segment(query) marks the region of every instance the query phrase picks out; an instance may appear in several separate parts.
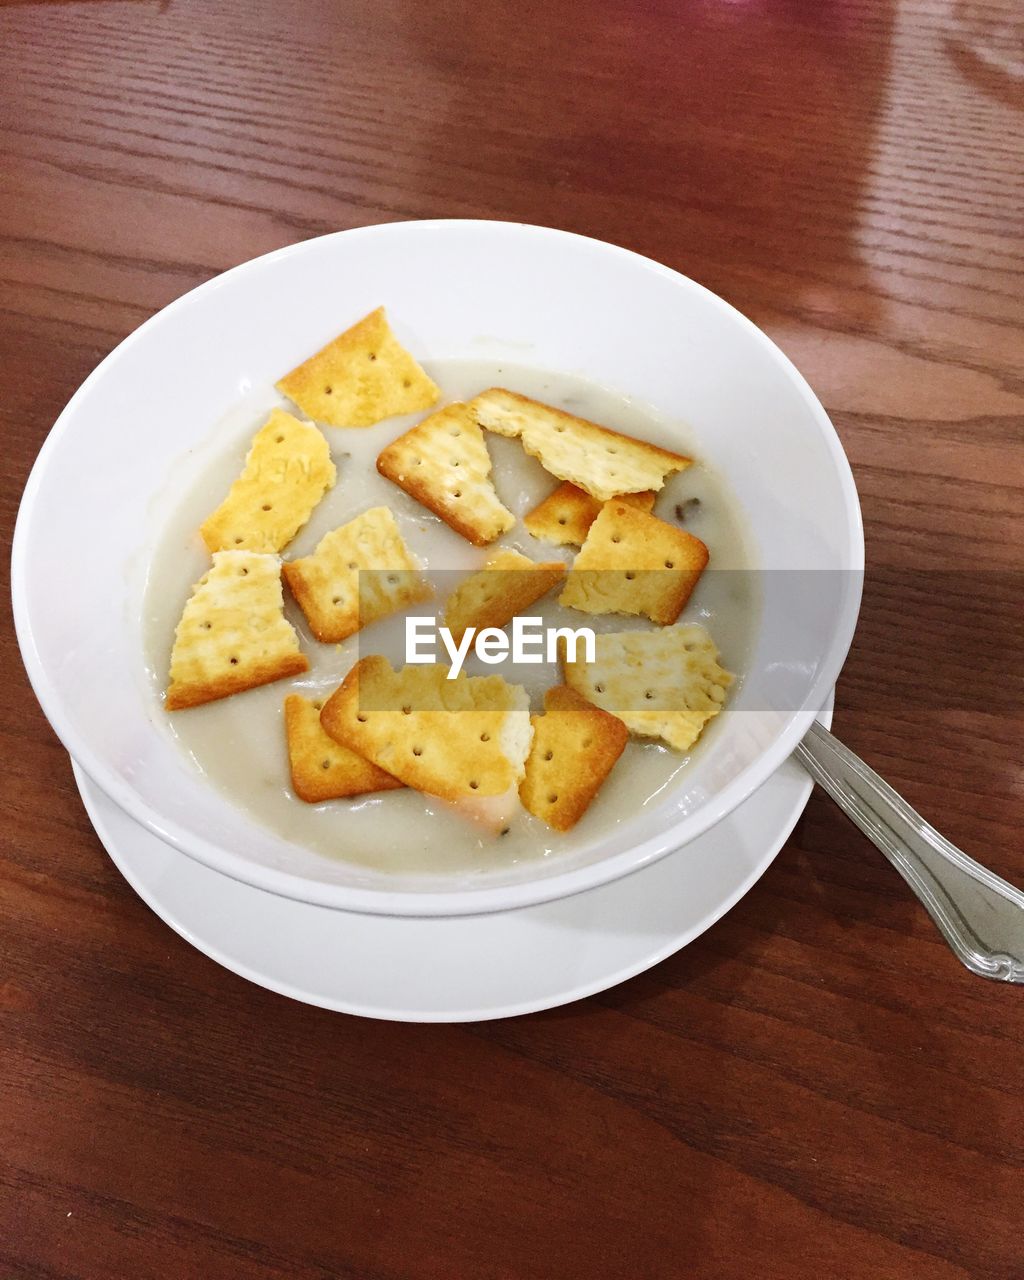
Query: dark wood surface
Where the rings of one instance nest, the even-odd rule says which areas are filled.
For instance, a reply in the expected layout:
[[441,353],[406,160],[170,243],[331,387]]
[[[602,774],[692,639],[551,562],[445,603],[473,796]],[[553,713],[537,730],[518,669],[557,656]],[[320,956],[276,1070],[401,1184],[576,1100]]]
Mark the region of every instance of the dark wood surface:
[[[8,540],[28,467],[58,411],[94,365],[142,320],[192,286],[251,256],[321,232],[382,220],[462,214],[550,223],[625,244],[695,276],[753,317],[792,355],[830,410],[851,458],[864,505],[869,563],[863,618],[838,694],[836,729],[957,842],[1024,884],[1020,602],[1024,468],[1024,88],[1009,70],[1022,38],[1017,0],[652,0],[647,4],[398,0],[95,2],[0,5],[0,315],[2,526]],[[882,859],[820,795],[763,881],[708,935],[645,976],[562,1011],[474,1027],[389,1026],[321,1012],[270,994],[216,967],[140,904],[106,858],[81,808],[67,760],[30,694],[9,624],[0,635],[3,820],[0,871],[0,1275],[5,1280],[485,1277],[1004,1277],[1024,1276],[1024,993],[968,976]]]

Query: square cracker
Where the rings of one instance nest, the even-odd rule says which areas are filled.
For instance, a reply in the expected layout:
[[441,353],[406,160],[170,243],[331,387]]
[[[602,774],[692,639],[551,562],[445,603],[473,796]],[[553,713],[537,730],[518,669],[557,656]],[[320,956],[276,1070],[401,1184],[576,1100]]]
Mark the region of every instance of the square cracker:
[[309,417],[334,427],[368,427],[388,417],[427,409],[439,399],[439,389],[406,349],[399,344],[388,324],[384,307],[379,307],[285,376],[275,385]]
[[[603,503],[567,480],[561,484],[546,498],[523,518],[523,525],[532,536],[552,543],[580,545],[585,539],[588,531],[601,509]],[[653,509],[657,494],[649,491],[618,495],[616,500],[648,512]]]
[[558,831],[567,831],[578,822],[594,798],[624,749],[629,736],[629,729],[621,720],[589,702],[570,688],[558,686],[545,693],[545,714],[531,717],[534,730],[534,738],[519,791],[520,799],[527,810]]
[[486,545],[514,526],[516,517],[500,503],[491,478],[491,461],[481,429],[466,404],[454,403],[434,413],[402,435],[382,451],[377,460],[378,471],[436,514],[458,533],[476,546]]
[[720,666],[718,651],[707,631],[697,624],[653,630],[597,634],[595,663],[562,661],[567,685],[598,707],[620,718],[635,735],[660,738],[677,750],[686,751],[695,743],[707,722],[721,711],[727,690],[735,678]]
[[325,733],[320,723],[320,703],[291,693],[285,700],[284,707],[287,745],[293,790],[305,802],[315,804],[328,800],[399,788],[403,785],[400,781],[349,749],[340,745]]
[[322,708],[320,721],[330,737],[359,753],[407,785],[449,801],[503,795],[516,787],[523,774],[532,734],[528,696],[522,687],[507,684],[500,676],[469,677],[462,673],[454,680],[447,680],[448,668],[439,664],[393,669],[385,658],[375,655],[360,660]]
[[179,710],[212,701],[307,670],[309,663],[300,650],[297,633],[284,617],[280,560],[274,555],[232,550],[214,553],[212,566],[195,586],[177,627],[170,663],[170,682],[165,701],[166,710]]
[[336,479],[336,471],[326,439],[314,425],[300,421],[281,409],[273,410],[266,424],[256,433],[246,457],[241,475],[234,481],[226,498],[199,528],[209,551],[236,549],[270,553],[282,551],[309,518],[313,510]]
[[338,643],[372,622],[426,598],[432,593],[408,553],[390,509],[377,506],[325,535],[311,555],[283,564],[284,578],[320,642]]
[[616,613],[643,615],[662,625],[674,623],[689,598],[709,558],[707,547],[696,537],[647,513],[616,500],[605,504],[589,531],[558,602],[591,614]]
[[668,474],[687,468],[692,459],[603,427],[504,389],[494,387],[473,399],[469,406],[480,425],[500,435],[520,438],[527,453],[538,458],[544,468],[563,481],[570,481],[602,502],[626,493],[661,489]]
[[491,556],[484,568],[463,580],[446,602],[444,622],[451,632],[454,640],[459,643],[465,630],[472,625],[478,631],[488,627],[501,628],[540,598],[565,576],[566,566],[562,561],[538,563],[513,550],[501,549]]

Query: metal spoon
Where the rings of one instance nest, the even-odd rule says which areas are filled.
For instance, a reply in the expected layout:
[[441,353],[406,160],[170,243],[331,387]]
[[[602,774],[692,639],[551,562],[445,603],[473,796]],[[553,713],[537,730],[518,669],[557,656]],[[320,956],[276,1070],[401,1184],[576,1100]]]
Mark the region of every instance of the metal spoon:
[[893,864],[916,895],[957,957],[972,972],[989,979],[1024,984],[1024,893],[963,853],[933,828],[876,773],[824,728],[815,723],[795,752],[796,759]]

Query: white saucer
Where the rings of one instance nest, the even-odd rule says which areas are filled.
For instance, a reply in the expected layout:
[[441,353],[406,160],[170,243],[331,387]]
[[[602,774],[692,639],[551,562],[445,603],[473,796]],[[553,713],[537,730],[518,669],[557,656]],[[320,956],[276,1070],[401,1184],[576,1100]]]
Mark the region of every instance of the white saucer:
[[[298,902],[237,882],[176,851],[125,815],[75,764],[75,776],[89,817],[114,863],[143,900],[184,939],[226,968],[267,988],[314,1005],[363,1016],[413,1022],[458,1022],[512,1016],[565,1004],[616,985],[667,958],[707,929],[758,879],[788,837],[807,802],[813,784],[800,767],[788,760],[757,792],[727,818],[683,849],[628,877],[567,899],[493,915],[451,918],[410,918],[350,913]],[[831,724],[832,696],[818,717]]]

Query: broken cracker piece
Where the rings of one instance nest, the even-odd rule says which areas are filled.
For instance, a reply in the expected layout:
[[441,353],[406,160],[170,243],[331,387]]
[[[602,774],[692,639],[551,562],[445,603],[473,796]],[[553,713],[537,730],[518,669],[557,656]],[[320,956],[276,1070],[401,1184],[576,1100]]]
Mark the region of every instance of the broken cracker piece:
[[481,428],[465,403],[453,403],[429,416],[386,447],[377,458],[377,470],[436,514],[458,533],[476,546],[486,545],[514,526],[516,517],[500,503],[491,478],[491,461]]
[[435,404],[441,392],[408,351],[400,345],[389,326],[384,308],[380,306],[285,376],[275,385],[309,417],[334,427],[368,427],[388,417],[424,410]]
[[[588,531],[601,509],[603,503],[567,480],[561,484],[546,498],[523,518],[523,525],[532,536],[552,543],[580,545],[585,539]],[[652,510],[657,496],[654,491],[648,491],[619,495],[614,499],[648,512]]]
[[468,627],[474,627],[479,631],[487,627],[501,628],[540,598],[565,576],[566,566],[562,561],[538,563],[513,550],[499,549],[488,561],[484,568],[463,580],[449,598],[446,604],[444,621],[457,645]]
[[289,694],[284,701],[286,737],[293,790],[299,798],[310,804],[403,787],[401,782],[352,750],[339,744],[325,733],[320,723],[320,703],[296,694]]
[[284,411],[276,408],[253,438],[241,475],[235,480],[225,500],[200,526],[201,535],[210,552],[233,549],[270,553],[282,551],[308,519],[321,498],[335,483],[336,471],[326,439],[314,425],[300,421]]
[[676,621],[709,559],[708,548],[698,538],[620,500],[606,503],[588,532],[558,602],[592,614],[617,613],[644,615],[662,626]]
[[708,632],[698,624],[664,629],[597,634],[595,662],[562,660],[566,684],[596,706],[620,718],[635,735],[660,738],[677,750],[686,751],[696,742],[707,722],[720,712],[734,677],[720,666],[718,650]]
[[476,421],[486,429],[505,436],[521,438],[525,451],[538,459],[546,469],[561,480],[570,481],[602,502],[623,494],[661,489],[667,475],[689,467],[692,459],[617,432],[501,388],[492,388],[473,399],[469,404]]
[[325,535],[311,555],[283,564],[284,577],[318,641],[337,643],[378,619],[429,597],[431,592],[408,553],[390,509],[377,506]]
[[589,806],[625,748],[630,733],[623,721],[594,705],[570,688],[558,686],[545,693],[545,714],[532,716],[534,738],[518,794],[526,809],[558,831],[567,831],[577,823]]
[[308,661],[300,649],[297,633],[284,617],[280,560],[274,555],[235,550],[215,552],[212,566],[195,586],[176,630],[170,665],[170,682],[164,703],[168,711],[190,708],[308,670]]
[[410,786],[453,803],[513,793],[523,775],[533,731],[530,724],[528,696],[523,688],[506,683],[500,676],[447,678],[448,668],[439,664],[393,669],[385,658],[374,654],[357,663],[321,709],[321,724],[330,736]]

